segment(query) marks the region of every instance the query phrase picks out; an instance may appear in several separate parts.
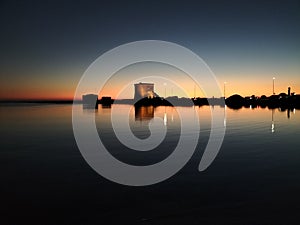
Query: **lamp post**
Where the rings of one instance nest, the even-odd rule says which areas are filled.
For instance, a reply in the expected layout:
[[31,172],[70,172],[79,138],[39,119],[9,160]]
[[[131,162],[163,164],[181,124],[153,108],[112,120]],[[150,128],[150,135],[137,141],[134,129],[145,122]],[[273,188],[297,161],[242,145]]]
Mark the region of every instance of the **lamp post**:
[[164,87],[165,90],[164,91],[165,93],[164,94],[166,99],[166,87],[167,83],[163,83],[163,84],[165,88]]
[[273,95],[275,95],[275,77],[273,77]]

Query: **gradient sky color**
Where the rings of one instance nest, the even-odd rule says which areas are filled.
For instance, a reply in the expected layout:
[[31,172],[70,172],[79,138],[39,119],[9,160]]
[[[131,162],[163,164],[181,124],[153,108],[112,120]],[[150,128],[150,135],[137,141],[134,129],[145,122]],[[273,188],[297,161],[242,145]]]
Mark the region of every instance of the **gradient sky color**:
[[[121,1],[0,1],[0,22],[1,26],[0,45],[0,99],[72,99],[79,79],[90,64],[103,53],[119,45],[132,41],[153,39],[174,42],[189,48],[205,60],[215,74],[222,89],[226,80],[226,96],[237,93],[244,96],[253,95],[272,95],[272,78],[276,76],[275,93],[286,92],[288,86],[292,86],[292,91],[300,94],[300,1],[224,1]],[[117,85],[111,93],[105,91],[105,95],[115,96]],[[162,95],[164,90],[158,86],[157,92]],[[193,95],[193,85],[189,90],[189,95]],[[183,78],[180,83],[189,83]],[[173,90],[174,94],[182,95]],[[150,71],[140,71],[146,74]]]

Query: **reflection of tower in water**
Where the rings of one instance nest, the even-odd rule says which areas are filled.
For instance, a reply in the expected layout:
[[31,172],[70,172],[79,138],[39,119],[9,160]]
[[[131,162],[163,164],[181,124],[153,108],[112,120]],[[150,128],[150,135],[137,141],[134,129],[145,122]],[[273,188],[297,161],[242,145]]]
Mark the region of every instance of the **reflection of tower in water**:
[[227,125],[226,114],[226,108],[227,106],[225,104],[224,109],[224,127],[228,126]]
[[174,107],[166,106],[157,107],[151,106],[134,106],[135,121],[138,121],[143,122],[147,124],[148,123],[156,116],[162,119],[163,125],[166,126],[171,125],[168,123],[173,123],[176,121],[177,115],[177,111]]
[[148,121],[152,119],[153,117],[154,119],[154,106],[135,106],[135,120],[138,121]]
[[272,118],[271,131],[273,134],[275,131],[275,126],[274,117],[274,113],[275,109],[272,109]]

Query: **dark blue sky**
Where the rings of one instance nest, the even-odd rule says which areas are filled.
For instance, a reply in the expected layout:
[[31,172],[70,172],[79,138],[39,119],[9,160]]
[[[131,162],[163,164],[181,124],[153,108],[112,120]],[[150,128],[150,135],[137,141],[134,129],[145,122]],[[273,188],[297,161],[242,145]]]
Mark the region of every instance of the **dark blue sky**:
[[295,80],[290,84],[297,87],[300,93],[299,69],[300,59],[300,1],[146,1],[1,1],[0,8],[1,37],[0,35],[1,81],[2,90],[0,97],[4,96],[4,92],[14,91],[23,81],[27,88],[23,93],[30,90],[30,83],[39,84],[45,88],[49,82],[53,84],[53,91],[61,91],[57,84],[70,81],[70,85],[74,86],[89,64],[105,51],[124,43],[138,40],[155,39],[174,42],[187,47],[201,56],[209,65],[216,74],[220,82],[227,80],[234,85],[234,80],[249,76],[259,77],[277,74],[282,81],[286,83],[290,80]]

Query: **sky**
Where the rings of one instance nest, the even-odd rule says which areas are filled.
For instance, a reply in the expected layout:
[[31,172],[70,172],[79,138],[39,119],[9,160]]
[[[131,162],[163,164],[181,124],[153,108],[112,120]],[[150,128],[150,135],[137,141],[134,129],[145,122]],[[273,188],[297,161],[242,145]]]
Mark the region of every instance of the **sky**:
[[[41,99],[73,99],[76,87],[81,77],[91,63],[104,53],[122,44],[140,40],[162,40],[176,43],[185,47],[199,55],[207,64],[216,76],[221,89],[226,81],[226,96],[237,93],[243,96],[256,95],[271,95],[273,78],[275,77],[275,93],[287,92],[287,87],[291,87],[293,92],[300,93],[300,1],[198,1],[54,1],[0,1],[0,24],[1,28],[0,43],[0,99],[4,100]],[[163,86],[158,83],[156,90],[157,94],[164,95],[164,91],[179,96],[183,94],[170,84]],[[143,76],[154,70],[164,69],[154,64],[151,70],[147,65],[130,69]],[[179,81],[184,87],[188,96],[193,97],[194,88],[183,75]],[[116,97],[120,85],[112,85],[110,89],[104,90],[99,93]],[[125,68],[119,75],[127,80],[130,78]],[[168,68],[169,73],[173,75],[174,69]],[[129,93],[126,97],[132,97],[134,93]],[[200,90],[195,93],[203,94]]]

